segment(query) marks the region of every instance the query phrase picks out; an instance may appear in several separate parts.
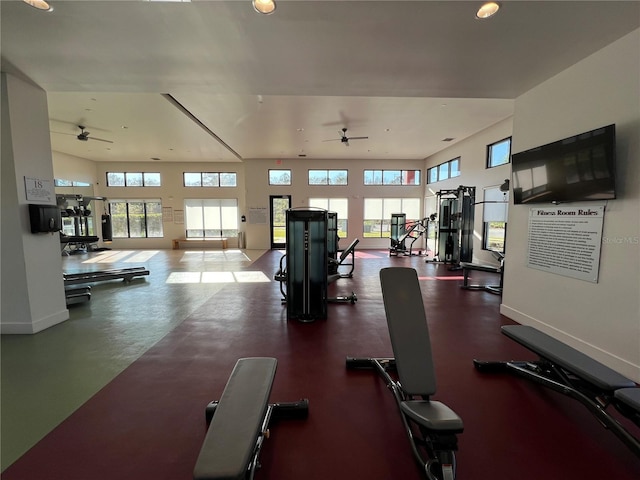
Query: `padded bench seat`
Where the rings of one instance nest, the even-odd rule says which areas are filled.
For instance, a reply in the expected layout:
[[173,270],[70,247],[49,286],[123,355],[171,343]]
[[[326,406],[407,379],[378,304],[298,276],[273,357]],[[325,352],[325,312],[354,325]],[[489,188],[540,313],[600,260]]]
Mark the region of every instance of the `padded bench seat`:
[[228,381],[213,416],[194,469],[193,480],[238,480],[245,479],[259,434],[267,411],[269,398],[276,371],[277,363],[276,358],[259,357],[257,358],[242,358],[238,360]]
[[539,361],[487,361],[473,360],[477,370],[487,372],[505,372],[512,373],[542,385],[576,400],[585,406],[600,422],[603,426],[614,434],[636,455],[640,458],[640,438],[637,433],[632,433],[608,411],[609,405],[640,427],[640,390],[633,381],[589,356],[533,327],[520,325],[501,326],[502,333],[539,356]]
[[615,398],[634,410],[640,415],[640,388],[625,388],[614,391]]
[[581,378],[596,386],[601,390],[611,392],[623,388],[631,388],[636,386],[634,382],[608,367],[558,340],[530,326],[516,325],[501,326],[502,333],[546,359],[550,360]]

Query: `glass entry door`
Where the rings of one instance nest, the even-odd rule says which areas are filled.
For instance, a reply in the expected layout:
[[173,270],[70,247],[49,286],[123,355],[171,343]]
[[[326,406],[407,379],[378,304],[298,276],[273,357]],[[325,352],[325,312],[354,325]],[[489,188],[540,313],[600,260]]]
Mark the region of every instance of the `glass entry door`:
[[270,196],[270,244],[272,249],[284,249],[286,245],[286,212],[291,206],[291,195],[282,195],[280,196]]

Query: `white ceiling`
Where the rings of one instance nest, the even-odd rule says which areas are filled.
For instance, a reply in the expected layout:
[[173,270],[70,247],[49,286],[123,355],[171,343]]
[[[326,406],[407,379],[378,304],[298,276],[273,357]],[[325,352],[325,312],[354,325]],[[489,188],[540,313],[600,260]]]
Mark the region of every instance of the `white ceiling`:
[[[176,2],[51,0],[54,12],[39,12],[20,1],[0,2],[2,70],[30,78],[48,92],[52,149],[96,161],[238,161],[251,158],[277,159],[304,156],[315,159],[422,159],[513,114],[514,98],[640,26],[640,1],[504,1],[498,15],[484,22],[473,18],[480,1],[279,1],[275,14],[263,17],[253,11],[249,0]],[[114,141],[77,141],[78,125],[85,125],[93,137]],[[349,148],[336,140],[345,126],[350,136],[369,136],[364,140],[351,140]]]

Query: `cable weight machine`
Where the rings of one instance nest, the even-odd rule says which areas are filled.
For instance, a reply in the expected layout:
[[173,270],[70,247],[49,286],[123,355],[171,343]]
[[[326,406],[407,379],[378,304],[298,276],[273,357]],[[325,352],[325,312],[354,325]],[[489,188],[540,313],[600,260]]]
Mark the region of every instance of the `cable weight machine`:
[[460,262],[471,262],[473,255],[473,237],[474,217],[475,195],[476,187],[466,186],[461,185],[455,189],[441,190],[436,193],[438,208],[438,228],[436,234],[436,254],[433,261],[452,265],[452,268],[459,268]]

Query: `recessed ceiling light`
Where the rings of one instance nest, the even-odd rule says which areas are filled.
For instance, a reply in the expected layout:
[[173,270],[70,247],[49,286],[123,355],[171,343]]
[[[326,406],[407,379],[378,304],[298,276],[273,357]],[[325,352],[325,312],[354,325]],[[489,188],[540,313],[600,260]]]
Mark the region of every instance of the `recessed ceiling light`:
[[501,6],[496,2],[485,2],[479,9],[476,14],[476,18],[481,19],[486,19],[491,17],[497,13]]
[[47,1],[43,0],[23,0],[23,2],[39,10],[49,12],[53,11],[53,8]]
[[267,15],[271,14],[275,11],[276,7],[275,0],[252,0],[252,5],[256,12]]

